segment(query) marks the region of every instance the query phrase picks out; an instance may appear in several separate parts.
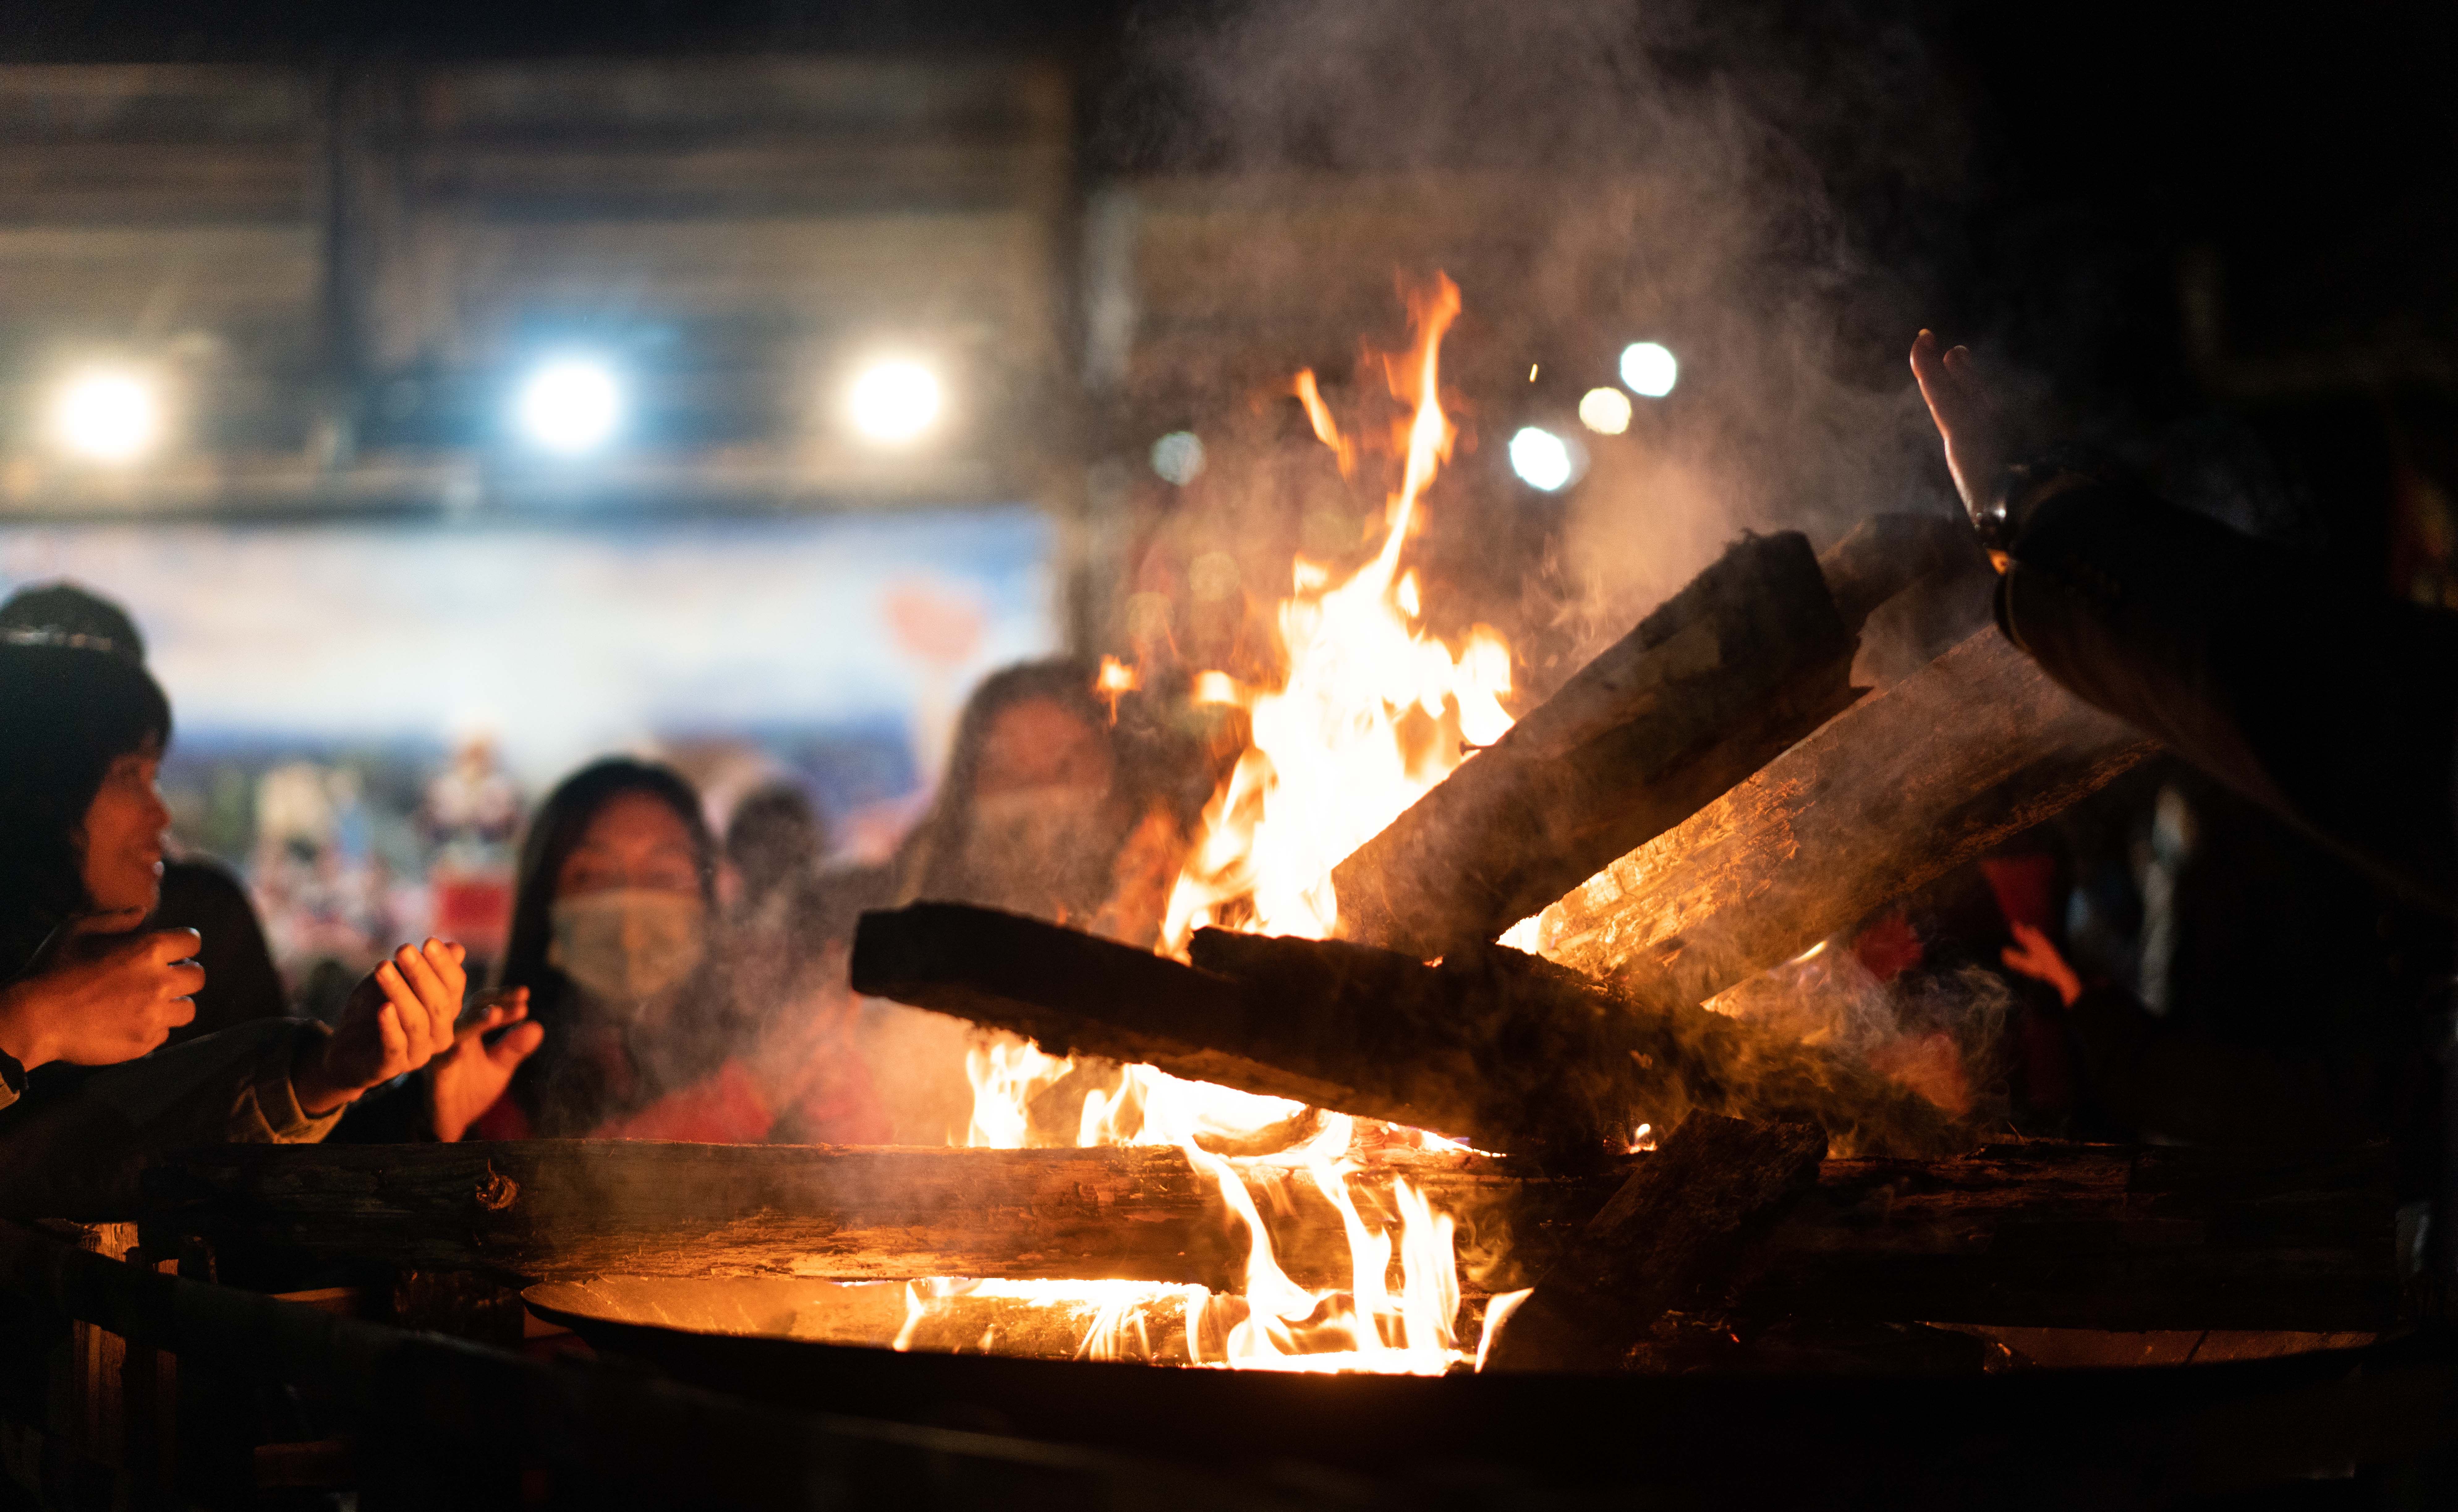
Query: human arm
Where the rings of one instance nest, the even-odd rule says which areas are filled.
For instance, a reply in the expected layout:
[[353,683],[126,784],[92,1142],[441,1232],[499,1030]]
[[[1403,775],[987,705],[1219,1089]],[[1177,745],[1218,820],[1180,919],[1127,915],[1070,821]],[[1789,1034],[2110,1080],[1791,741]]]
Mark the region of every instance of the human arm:
[[2458,616],[2421,609],[2328,578],[2304,552],[2250,537],[2163,501],[2139,487],[2082,470],[2013,465],[2002,417],[1967,353],[1942,353],[1925,331],[1911,358],[1959,488],[2001,571],[1995,605],[2001,631],[2069,692],[2145,731],[2186,760],[2412,896],[2458,907],[2458,811],[2453,811],[2453,751],[2458,751]]
[[2071,1008],[2085,990],[2079,978],[2043,930],[2016,921],[2010,925],[2017,942],[2002,950],[2001,959],[2008,967],[2021,975],[2047,984],[2057,992],[2063,1005]]
[[[456,1037],[452,1046],[430,1064],[426,1079],[429,1122],[435,1137],[442,1142],[458,1142],[472,1124],[503,1096],[518,1067],[545,1038],[544,1026],[528,1020],[528,987],[515,987],[497,993]],[[502,1030],[490,1043],[487,1037]]]
[[[0,1050],[22,1071],[56,1062],[89,1066],[112,1065],[145,1055],[194,1016],[193,997],[205,975],[194,961],[199,936],[188,929],[133,931],[138,912],[125,910],[65,923],[47,940],[25,970],[0,989]],[[14,1101],[16,1087],[9,1087],[7,1101]]]
[[334,1112],[370,1087],[422,1067],[453,1046],[466,984],[462,946],[431,938],[419,946],[405,944],[359,984],[346,1003],[340,1023],[327,1040],[303,1042],[290,1079],[300,1107],[312,1117]]

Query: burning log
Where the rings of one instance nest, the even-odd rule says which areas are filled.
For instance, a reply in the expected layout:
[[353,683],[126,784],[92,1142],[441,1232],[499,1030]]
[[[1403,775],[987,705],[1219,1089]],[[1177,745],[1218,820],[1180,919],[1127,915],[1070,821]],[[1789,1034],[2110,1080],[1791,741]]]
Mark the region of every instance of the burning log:
[[1464,764],[1334,870],[1343,936],[1428,958],[1496,937],[1624,854],[1682,821],[1854,701],[1847,678],[1860,627],[1877,606],[1918,577],[1952,568],[1970,549],[1968,532],[1947,520],[1890,514],[1870,520],[1820,559],[1798,532],[1745,538],[1487,749]]
[[1495,1337],[1489,1362],[1497,1369],[1616,1369],[1659,1317],[1726,1273],[1748,1240],[1770,1228],[1782,1210],[1816,1184],[1826,1140],[1816,1127],[1797,1124],[1755,1125],[1707,1114],[1693,1114],[1642,1164],[1575,1237]]
[[[1000,1150],[851,1149],[536,1141],[407,1147],[210,1147],[160,1158],[146,1177],[145,1244],[169,1250],[192,1233],[233,1261],[266,1252],[521,1277],[800,1275],[849,1280],[1117,1278],[1236,1287],[1245,1250],[1213,1183],[1171,1148]],[[2401,1316],[2392,1236],[2396,1197],[2385,1151],[2281,1155],[2032,1143],[1944,1161],[1833,1160],[1710,1303],[1750,1316],[2112,1329],[2382,1330]],[[1502,1292],[1532,1284],[1634,1171],[1665,1154],[1659,1148],[1590,1178],[1531,1177],[1472,1154],[1406,1154],[1376,1162],[1358,1182],[1367,1221],[1390,1227],[1389,1180],[1404,1176],[1463,1225],[1469,1291]],[[1262,1200],[1282,1266],[1302,1285],[1340,1287],[1350,1273],[1341,1220],[1300,1173],[1281,1201]]]
[[[531,1279],[765,1274],[857,1280],[942,1277],[1151,1280],[1235,1288],[1246,1253],[1215,1182],[1171,1147],[1016,1150],[709,1145],[544,1140],[444,1146],[218,1147],[183,1152],[145,1172],[147,1221],[239,1249],[365,1257],[422,1271],[474,1270]],[[1361,1202],[1390,1219],[1389,1181],[1403,1176],[1467,1224],[1503,1209],[1548,1222],[1557,1202],[1577,1210],[1599,1199],[1576,1182],[1531,1183],[1471,1154],[1402,1155],[1378,1165]],[[1290,1204],[1303,1218],[1277,1234],[1285,1270],[1307,1284],[1339,1285],[1350,1274],[1344,1229],[1329,1203]]]
[[1838,615],[1805,537],[1790,532],[1744,539],[1484,752],[1466,762],[1333,872],[1344,936],[1427,957],[1495,937],[1626,851],[1671,827],[1848,704],[1854,636]]
[[1540,915],[1540,948],[1548,958],[1614,982],[1643,1004],[1697,1005],[1781,962],[2103,786],[2155,749],[2139,733],[2065,693],[1993,628],[1975,634],[1918,674],[1847,712],[1680,825],[1614,861]]
[[1745,537],[1469,763],[1466,762],[1332,871],[1343,937],[1428,957],[1500,935],[1619,857],[1680,823],[1862,695],[1848,681],[1858,632],[1876,608],[1916,581],[1977,560],[1970,533],[1950,519],[1881,513],[1815,559],[1802,533]]
[[1036,921],[952,903],[864,915],[857,935],[851,971],[855,989],[1028,1035],[1048,1050],[1151,1064],[1169,1073],[1447,1133],[1479,1147],[1580,1165],[1624,1145],[1636,1123],[1672,1127],[1691,1110],[1818,1121],[1863,1150],[1940,1154],[1967,1144],[1948,1116],[1908,1090],[1822,1052],[1690,1005],[1635,1004],[1575,973],[1503,946],[1466,945],[1433,964],[1364,944],[1198,931],[1189,966]]

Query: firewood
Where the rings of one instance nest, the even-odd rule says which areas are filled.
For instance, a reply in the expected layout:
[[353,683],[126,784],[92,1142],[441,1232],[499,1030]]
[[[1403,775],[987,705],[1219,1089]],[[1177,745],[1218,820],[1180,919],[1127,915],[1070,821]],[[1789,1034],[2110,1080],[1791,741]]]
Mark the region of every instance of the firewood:
[[1906,1089],[1821,1051],[1691,1005],[1637,1003],[1576,973],[1496,944],[1459,946],[1434,964],[1364,944],[1198,931],[1190,967],[1031,919],[951,903],[864,915],[852,957],[856,989],[1028,1035],[1052,1053],[1088,1053],[1148,1063],[1173,1074],[1434,1130],[1483,1148],[1573,1169],[1623,1147],[1638,1123],[1672,1128],[1692,1110],[1818,1122],[1856,1152],[1938,1155],[1969,1144],[1951,1118]]
[[1616,1369],[1656,1321],[1716,1278],[1751,1238],[1770,1228],[1784,1207],[1815,1185],[1826,1139],[1813,1125],[1757,1125],[1703,1113],[1692,1115],[1635,1170],[1569,1246],[1505,1325],[1491,1346],[1490,1369]]
[[1334,871],[1344,937],[1432,958],[1469,942],[1490,941],[1621,855],[1678,823],[1849,705],[1862,693],[1847,684],[1859,631],[1874,610],[1910,585],[1981,562],[1968,528],[1942,516],[1876,515],[1816,559],[1798,532],[1746,537],[1525,716],[1495,744],[1463,764]]
[[1487,749],[1476,754],[1334,871],[1343,935],[1427,958],[1495,937],[1626,851],[1671,827],[1852,702],[1848,673],[1856,641],[1833,604],[1805,537],[1790,532],[1745,538]]
[[[1117,1277],[1236,1288],[1243,1241],[1211,1184],[1170,1148],[982,1150],[537,1141],[444,1146],[209,1147],[160,1157],[147,1175],[146,1244],[168,1249],[192,1232],[233,1260],[266,1252],[519,1277],[798,1275],[850,1279]],[[1752,1316],[2131,1329],[2382,1330],[2397,1321],[2402,1295],[2391,1237],[2397,1197],[2385,1150],[2279,1155],[2031,1142],[1942,1161],[1828,1159],[1815,1188],[1701,1303]],[[1497,1293],[1531,1285],[1626,1179],[1664,1151],[1626,1157],[1595,1177],[1535,1177],[1470,1153],[1401,1153],[1374,1161],[1360,1179],[1369,1222],[1391,1224],[1390,1181],[1405,1177],[1461,1221],[1464,1289]],[[1284,1267],[1304,1285],[1343,1287],[1350,1272],[1339,1218],[1302,1172],[1260,1201]]]
[[1948,1161],[1829,1160],[1817,1188],[1771,1233],[1758,1268],[1733,1278],[1731,1304],[1746,1314],[2136,1331],[2177,1327],[2372,1332],[2393,1325],[2405,1302],[2393,1257],[2397,1195],[2392,1159],[2385,1146],[2291,1154],[2040,1143],[1991,1147]]
[[1972,636],[1920,673],[1841,715],[1675,829],[1622,857],[1542,911],[1538,947],[1548,958],[1612,981],[1639,1003],[1696,1005],[1791,957],[2103,786],[2155,749],[2139,733],[2065,693],[1992,627]]
[[[477,1270],[527,1280],[601,1275],[786,1274],[851,1280],[939,1277],[1141,1279],[1236,1288],[1246,1244],[1213,1181],[1172,1147],[1024,1150],[748,1146],[548,1140],[444,1146],[215,1147],[166,1157],[145,1175],[149,1223],[203,1235],[218,1246],[370,1258],[411,1270]],[[1473,1154],[1424,1153],[1380,1161],[1365,1183],[1364,1209],[1391,1214],[1390,1181],[1405,1177],[1470,1225],[1507,1206],[1545,1221],[1556,1203],[1592,1206],[1597,1198],[1577,1183],[1530,1183]],[[1350,1266],[1337,1210],[1297,1190],[1285,1206],[1295,1217],[1275,1231],[1285,1269],[1310,1285],[1344,1285]],[[1304,1173],[1281,1170],[1257,1177],[1306,1186]]]

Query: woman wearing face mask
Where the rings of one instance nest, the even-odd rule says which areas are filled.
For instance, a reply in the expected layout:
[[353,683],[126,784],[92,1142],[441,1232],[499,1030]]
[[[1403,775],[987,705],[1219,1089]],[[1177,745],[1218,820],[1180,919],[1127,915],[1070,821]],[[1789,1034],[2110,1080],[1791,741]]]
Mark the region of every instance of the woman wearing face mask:
[[1095,692],[1094,669],[1071,658],[1012,666],[984,680],[963,711],[938,803],[907,841],[898,860],[898,898],[969,902],[1037,917],[1140,945],[1155,942],[1169,889],[1184,858],[1183,828],[1170,805],[1124,772],[1112,710]]
[[[168,815],[154,781],[172,729],[168,702],[143,667],[87,635],[35,626],[0,632],[0,1134],[22,1149],[20,1137],[53,1129],[47,1150],[71,1153],[132,1137],[138,1144],[195,1138],[317,1140],[365,1089],[418,1067],[453,1046],[464,988],[461,948],[441,940],[404,947],[361,984],[335,1032],[281,1018],[260,1020],[148,1057],[194,1010],[190,998],[202,980],[195,930],[142,928],[157,901]],[[139,1059],[143,1064],[88,1077],[74,1070]]]
[[849,1004],[841,998],[749,1004],[738,1001],[715,906],[716,847],[692,789],[665,768],[618,759],[599,762],[566,779],[540,808],[523,846],[504,976],[507,987],[525,987],[542,1046],[508,1073],[503,1096],[479,1106],[436,1106],[436,1133],[447,1138],[608,1137],[844,1143],[880,1142],[885,1135],[865,1073],[841,1039]]

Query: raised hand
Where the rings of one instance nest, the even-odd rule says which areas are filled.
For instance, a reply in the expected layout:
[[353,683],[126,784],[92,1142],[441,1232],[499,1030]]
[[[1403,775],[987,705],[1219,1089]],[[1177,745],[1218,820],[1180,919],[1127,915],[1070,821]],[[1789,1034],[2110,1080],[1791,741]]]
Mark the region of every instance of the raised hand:
[[466,985],[463,946],[429,937],[421,946],[403,945],[358,984],[345,1004],[339,1025],[317,1055],[293,1072],[293,1086],[302,1109],[312,1115],[331,1111],[374,1086],[422,1067],[452,1046]]
[[1975,518],[1986,504],[2008,462],[2005,424],[1995,399],[1979,374],[1968,349],[1960,345],[1943,352],[1933,332],[1923,329],[1911,348],[1910,361],[1919,386],[1943,441],[1947,462],[1960,497]]
[[[431,1061],[427,1073],[431,1122],[439,1141],[457,1142],[469,1126],[502,1096],[518,1066],[543,1042],[544,1025],[527,1021],[529,988],[515,987],[496,992],[459,1032],[451,1047]],[[508,1025],[512,1026],[490,1045],[483,1037]]]
[[2008,967],[2024,976],[2048,984],[2058,993],[2064,1005],[2072,1007],[2084,990],[2079,978],[2044,932],[2027,923],[2014,922],[2010,925],[2018,944],[2004,948],[2001,958]]
[[45,942],[25,973],[0,991],[0,1046],[28,1068],[56,1061],[90,1066],[116,1064],[144,1055],[163,1043],[171,1029],[194,1020],[193,995],[204,983],[204,970],[193,960],[201,939],[194,929],[133,931],[144,911],[128,909],[66,924]]

